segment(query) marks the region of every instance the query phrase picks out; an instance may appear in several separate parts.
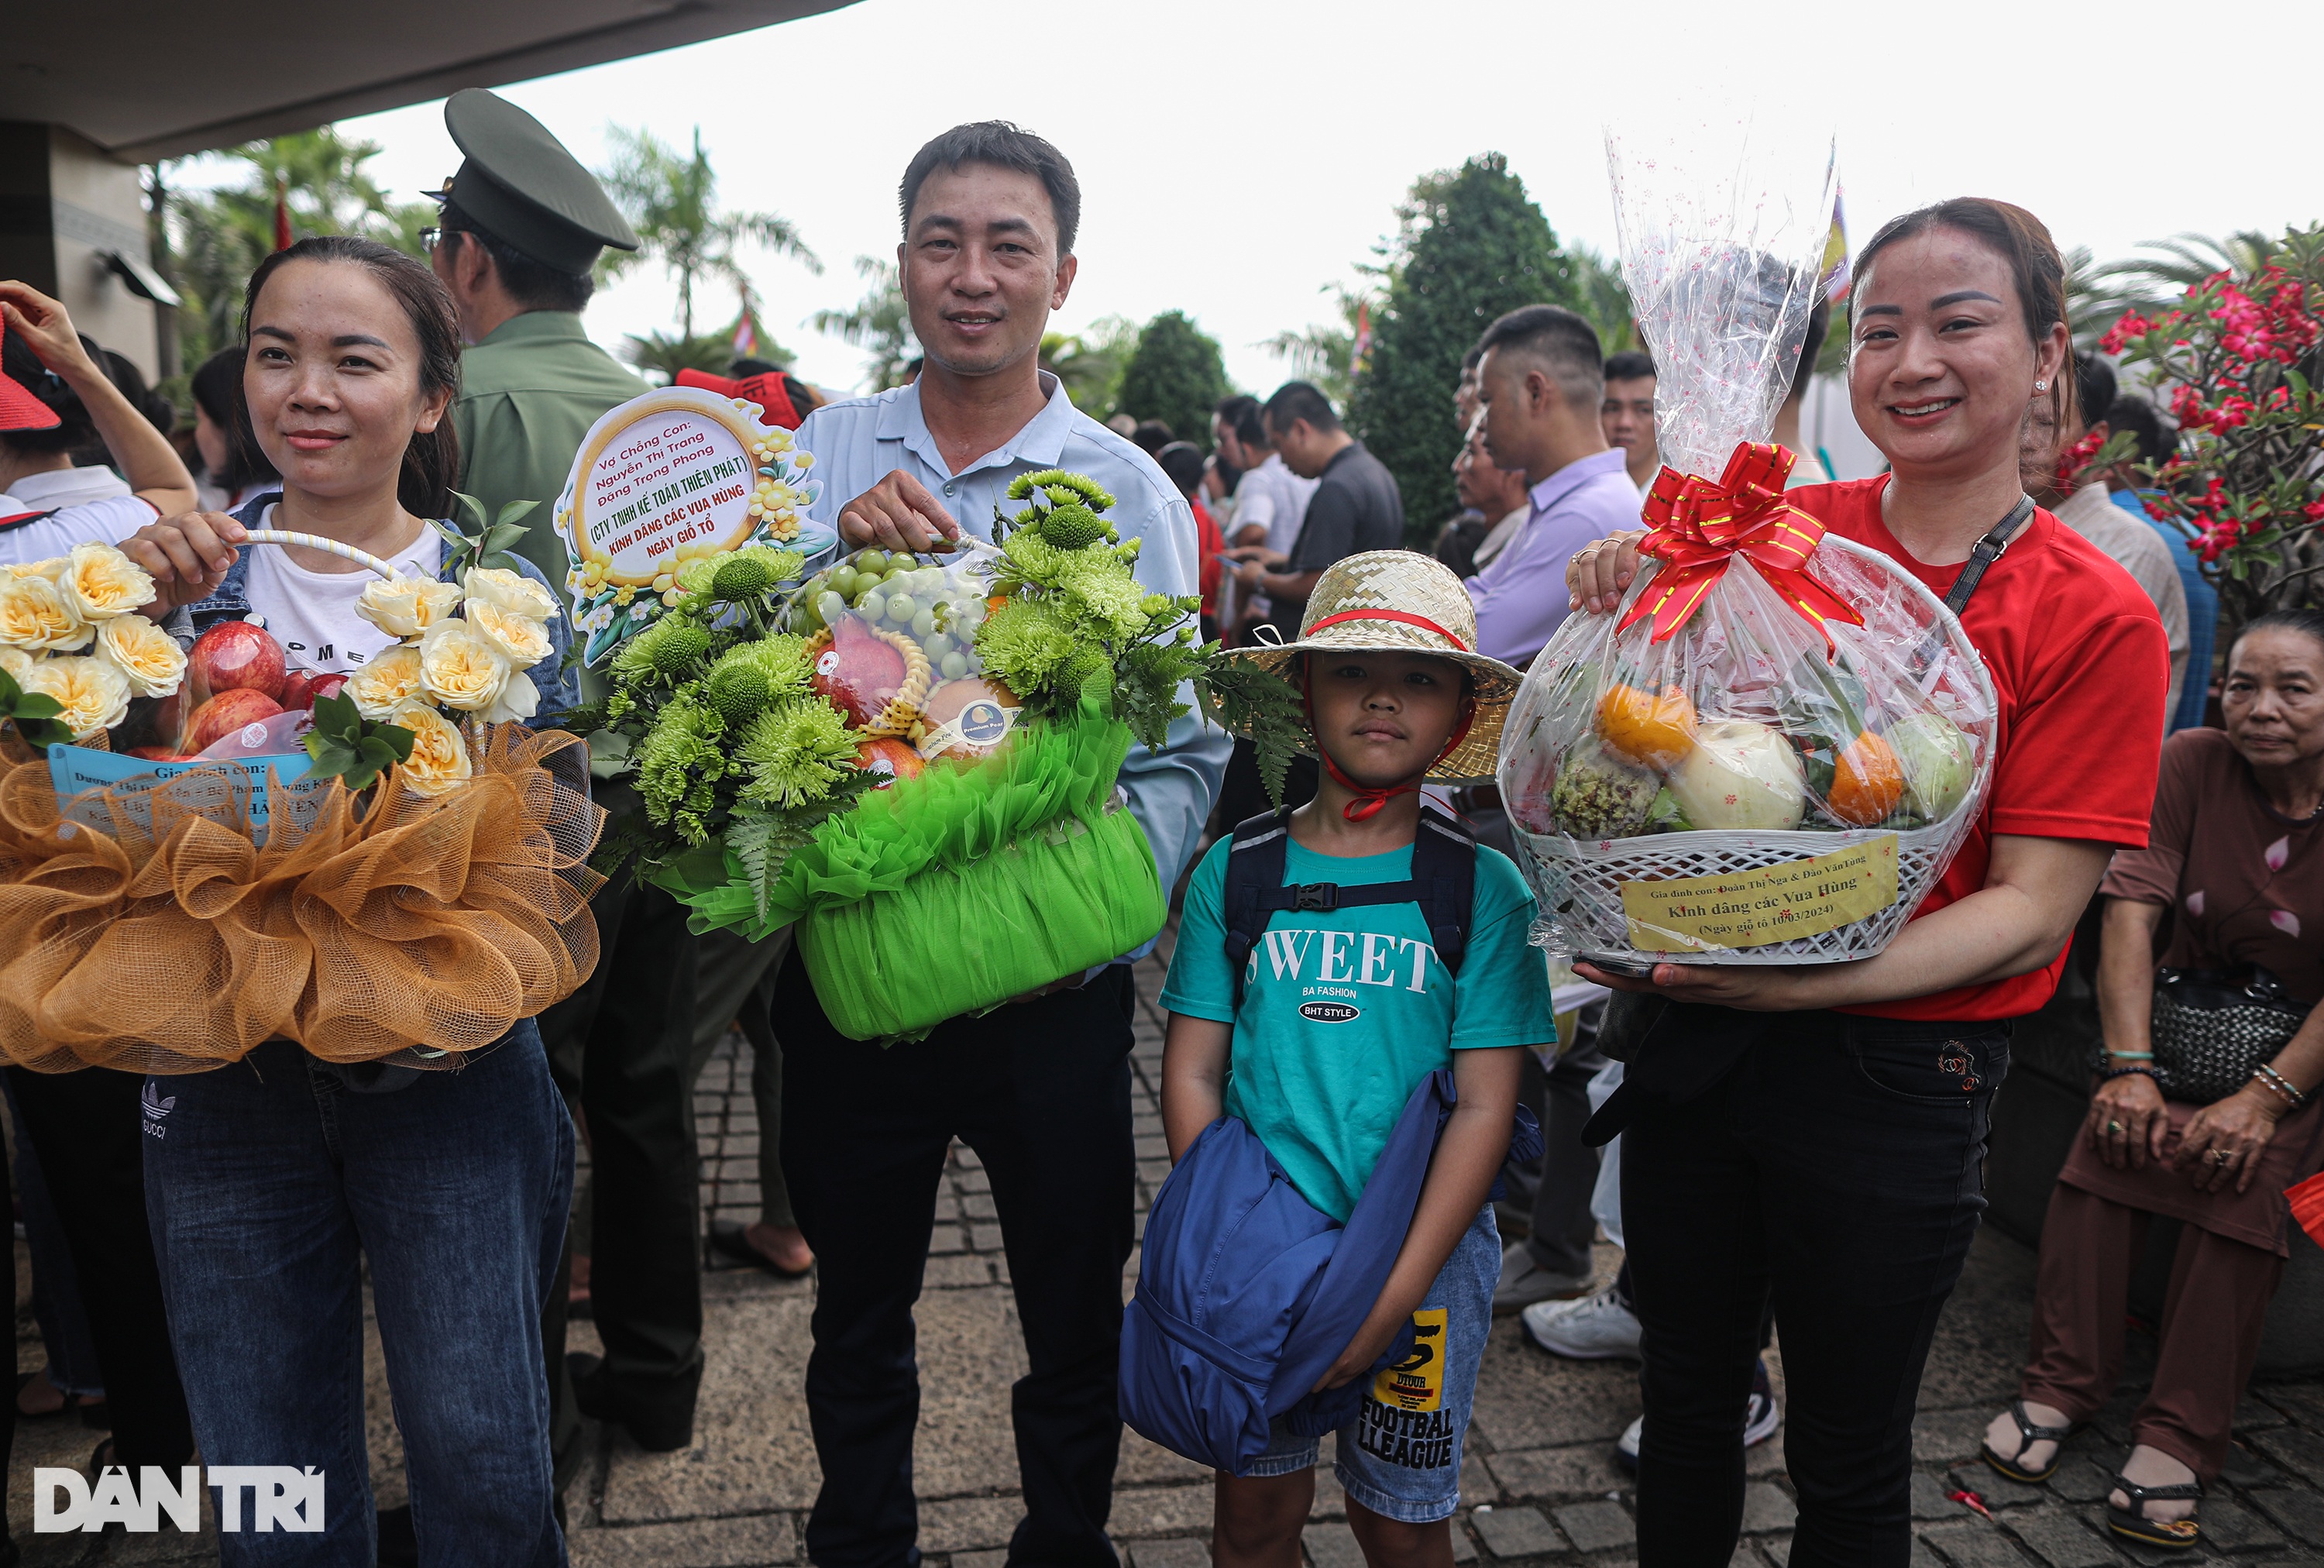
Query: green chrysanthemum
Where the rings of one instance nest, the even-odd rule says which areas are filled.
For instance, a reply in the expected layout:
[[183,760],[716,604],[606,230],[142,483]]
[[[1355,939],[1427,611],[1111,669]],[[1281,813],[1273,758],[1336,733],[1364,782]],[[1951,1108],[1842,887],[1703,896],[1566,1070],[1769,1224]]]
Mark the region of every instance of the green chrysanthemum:
[[751,776],[740,793],[744,800],[774,807],[792,807],[822,800],[853,770],[858,743],[835,708],[817,698],[793,698],[777,706],[755,719],[744,733],[736,752],[740,766]]
[[713,591],[721,601],[742,602],[761,595],[773,586],[774,580],[763,558],[744,551],[717,562],[713,580]]
[[678,568],[675,576],[676,586],[687,595],[699,595],[710,589],[720,562],[714,558],[703,558],[690,560]]
[[987,669],[1020,694],[1047,687],[1055,672],[1073,658],[1078,649],[1071,628],[1050,604],[1019,598],[1010,599],[984,621],[976,632],[975,646]]
[[1145,631],[1152,616],[1147,606],[1148,596],[1121,562],[1101,551],[1072,557],[1062,564],[1055,585],[1065,596],[1074,617],[1090,635],[1109,643],[1119,644],[1133,641]]
[[706,700],[731,729],[741,729],[767,708],[772,696],[766,676],[752,662],[721,660],[706,681]]
[[688,696],[680,696],[664,706],[654,726],[639,744],[637,754],[638,791],[650,816],[659,825],[675,827],[691,842],[699,844],[708,835],[704,817],[715,804],[715,781],[728,770],[724,751],[724,728],[717,715]]
[[676,683],[696,674],[712,642],[708,630],[690,621],[674,617],[665,617],[656,621],[621,648],[613,663],[612,673],[619,681],[635,682],[656,678]]
[[1099,540],[1103,535],[1104,528],[1094,512],[1079,503],[1057,506],[1041,523],[1039,530],[1041,539],[1060,551],[1077,551]]
[[1026,582],[1047,586],[1054,581],[1062,566],[1063,552],[1040,532],[1031,530],[1020,530],[1010,534],[1001,546],[1001,551],[1014,576]]
[[744,642],[727,651],[718,661],[718,669],[735,664],[748,664],[764,675],[772,702],[807,694],[814,670],[807,651],[807,639],[788,633],[776,633],[756,641]]
[[1093,697],[1111,698],[1114,683],[1112,666],[1102,650],[1086,648],[1074,655],[1054,678],[1053,687],[1058,697],[1079,700]]

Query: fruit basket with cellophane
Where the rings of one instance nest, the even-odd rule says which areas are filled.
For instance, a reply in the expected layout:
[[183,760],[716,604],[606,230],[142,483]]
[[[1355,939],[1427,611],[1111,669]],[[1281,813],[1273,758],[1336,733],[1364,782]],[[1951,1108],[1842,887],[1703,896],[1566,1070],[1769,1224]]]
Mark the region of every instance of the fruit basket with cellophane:
[[1717,136],[1684,132],[1653,142],[1609,134],[1624,272],[1658,371],[1657,433],[1665,463],[1645,505],[1644,567],[1613,614],[1571,613],[1531,668],[1506,727],[1498,777],[1523,862],[1540,905],[1536,939],[1558,954],[1636,962],[1794,964],[1860,959],[1885,948],[1945,870],[1982,807],[1997,742],[1990,678],[1957,619],[1912,573],[1883,554],[1835,536],[1784,497],[1794,455],[1765,439],[1790,383],[1815,298],[1834,194],[1830,155],[1762,138],[1744,155],[1719,149]]

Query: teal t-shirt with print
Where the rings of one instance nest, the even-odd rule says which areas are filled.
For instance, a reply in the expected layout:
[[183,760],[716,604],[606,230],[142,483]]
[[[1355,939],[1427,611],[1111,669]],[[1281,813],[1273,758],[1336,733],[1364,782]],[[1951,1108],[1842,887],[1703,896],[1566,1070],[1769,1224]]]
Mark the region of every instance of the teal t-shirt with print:
[[[1437,958],[1418,905],[1410,903],[1277,913],[1248,959],[1243,1005],[1236,1010],[1222,912],[1231,837],[1213,845],[1190,881],[1162,1002],[1171,1011],[1234,1025],[1224,1111],[1248,1124],[1311,1204],[1345,1222],[1413,1091],[1428,1073],[1449,1065],[1452,1050],[1537,1045],[1556,1038],[1545,955],[1527,942],[1534,902],[1516,866],[1497,850],[1479,847],[1466,952],[1457,978]],[[1326,881],[1351,886],[1408,880],[1412,849],[1359,858],[1320,855],[1292,841],[1286,848],[1286,886]]]

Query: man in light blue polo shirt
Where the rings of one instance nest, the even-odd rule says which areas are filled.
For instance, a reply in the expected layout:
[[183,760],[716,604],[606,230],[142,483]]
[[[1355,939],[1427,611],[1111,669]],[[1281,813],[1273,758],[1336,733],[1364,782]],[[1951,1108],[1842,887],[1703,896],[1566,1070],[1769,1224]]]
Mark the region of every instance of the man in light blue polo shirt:
[[[785,1054],[782,1160],[796,1213],[819,1264],[807,1395],[824,1480],[806,1532],[808,1556],[823,1568],[905,1568],[918,1535],[910,1463],[918,1394],[911,1310],[928,1251],[939,1173],[955,1136],[980,1155],[1002,1231],[1030,1367],[1010,1401],[1027,1511],[1010,1543],[1010,1560],[1074,1568],[1115,1568],[1106,1527],[1120,1428],[1115,1401],[1122,1268],[1131,1248],[1135,1167],[1130,1102],[1130,968],[1118,962],[982,1016],[950,1019],[924,1040],[881,1046],[849,1040],[831,1029],[795,951],[779,979],[773,1015]],[[1019,474],[1058,467],[1089,475],[1118,498],[1106,521],[1143,543],[1136,574],[1149,591],[1181,595],[1197,591],[1198,539],[1187,503],[1149,457],[1074,408],[1059,383],[1037,367],[1041,333],[1074,283],[1080,190],[1069,163],[1049,143],[1002,123],[958,125],[919,151],[902,180],[901,281],[926,366],[913,385],[818,409],[797,432],[824,486],[816,519],[836,524],[846,546],[921,550],[943,535],[990,539],[994,511]],[[1119,779],[1169,887],[1192,854],[1230,752],[1227,736],[1188,715],[1157,754],[1134,744]]]

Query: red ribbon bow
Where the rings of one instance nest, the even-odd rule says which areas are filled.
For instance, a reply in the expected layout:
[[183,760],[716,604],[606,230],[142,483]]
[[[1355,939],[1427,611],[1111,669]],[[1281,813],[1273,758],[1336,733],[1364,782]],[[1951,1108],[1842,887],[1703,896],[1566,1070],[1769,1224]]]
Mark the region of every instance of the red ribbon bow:
[[1650,528],[1640,551],[1667,563],[1619,622],[1618,632],[1651,615],[1653,642],[1667,641],[1682,628],[1737,555],[1746,556],[1775,591],[1823,634],[1829,656],[1834,644],[1823,623],[1831,619],[1861,626],[1861,615],[1805,568],[1826,529],[1820,521],[1784,501],[1784,484],[1796,459],[1792,451],[1774,443],[1738,443],[1717,483],[1664,466],[1652,486],[1643,511]]

